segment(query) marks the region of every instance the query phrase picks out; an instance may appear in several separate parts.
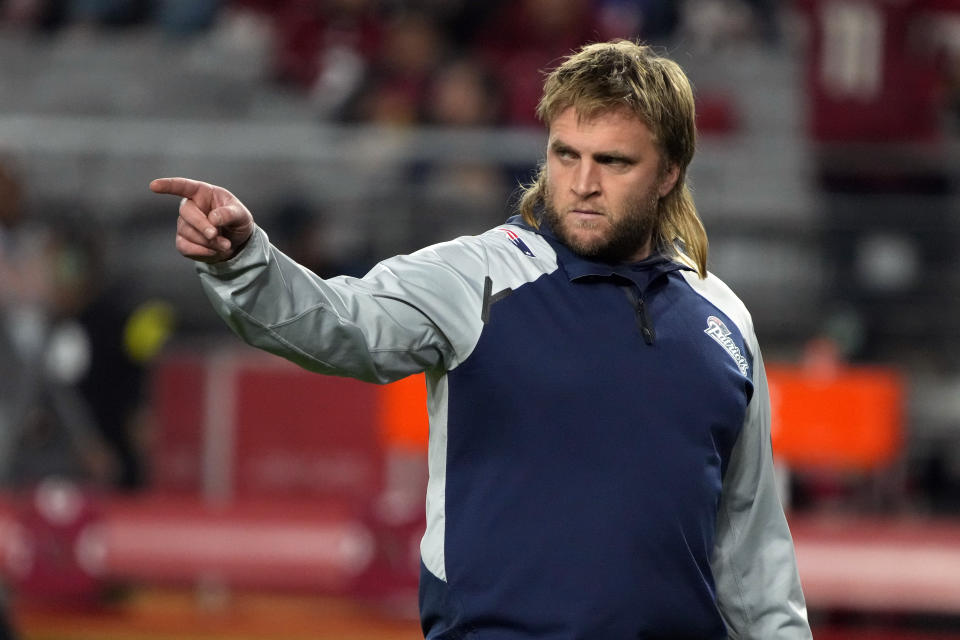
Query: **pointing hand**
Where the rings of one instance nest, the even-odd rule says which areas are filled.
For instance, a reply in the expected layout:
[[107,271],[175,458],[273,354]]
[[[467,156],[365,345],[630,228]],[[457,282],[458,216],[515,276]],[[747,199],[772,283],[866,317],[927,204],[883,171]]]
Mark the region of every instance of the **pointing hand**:
[[155,179],[150,184],[150,189],[157,193],[176,195],[182,197],[177,224],[176,247],[181,254],[194,260],[211,263],[227,260],[234,256],[250,238],[254,229],[253,217],[249,210],[229,191],[221,187],[200,181],[180,177]]

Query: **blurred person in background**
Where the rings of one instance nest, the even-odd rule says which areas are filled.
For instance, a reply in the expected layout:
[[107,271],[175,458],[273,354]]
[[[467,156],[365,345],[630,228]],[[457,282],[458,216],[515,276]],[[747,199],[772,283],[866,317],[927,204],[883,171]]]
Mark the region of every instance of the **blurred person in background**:
[[426,372],[430,421],[427,528],[421,543],[420,619],[425,637],[569,638],[669,637],[783,639],[811,638],[788,526],[777,496],[770,447],[770,410],[763,364],[748,312],[730,290],[706,269],[707,239],[684,180],[695,139],[693,94],[678,65],[631,41],[587,45],[548,76],[538,111],[549,132],[546,163],[520,202],[519,213],[498,228],[383,261],[362,278],[318,278],[275,249],[244,205],[224,188],[184,178],[157,179],[151,190],[181,196],[176,242],[179,252],[195,261],[205,291],[228,325],[247,341],[317,372],[382,383]]
[[[408,181],[414,189],[415,209],[426,224],[423,228],[411,229],[411,242],[420,244],[436,242],[474,231],[465,225],[492,225],[504,219],[508,213],[505,203],[512,189],[512,175],[509,167],[467,154],[463,157],[417,162],[410,168]],[[479,134],[503,123],[503,89],[495,76],[477,56],[464,55],[446,60],[432,74],[420,105],[420,124],[445,132],[474,132]],[[461,214],[453,218],[448,214],[454,209]]]
[[352,238],[344,238],[331,227],[325,208],[314,203],[304,196],[291,193],[273,205],[271,230],[274,236],[274,244],[295,261],[319,276],[325,278],[340,275],[362,276],[376,262],[370,257],[371,249],[361,243],[351,242]]
[[659,42],[667,40],[674,33],[680,22],[680,4],[674,0],[596,0],[595,7],[600,36],[604,39],[640,37],[647,42]]
[[372,61],[363,83],[346,115],[347,120],[383,125],[404,127],[417,124],[433,74],[448,53],[448,43],[439,23],[430,13],[422,11],[401,11],[385,20],[381,47]]
[[[949,272],[959,267],[955,249],[960,237],[960,225],[947,199],[954,190],[949,152],[948,95],[949,77],[960,61],[960,0],[796,0],[795,5],[806,25],[805,72],[807,132],[812,145],[816,186],[824,201],[821,217],[822,244],[828,269],[826,300],[826,333],[839,343],[843,356],[858,362],[889,358],[895,352],[907,354],[919,346],[914,335],[895,334],[910,322],[895,315],[900,311],[934,320],[941,309],[940,279],[920,277],[922,273]],[[956,350],[936,348],[925,357],[940,357]],[[925,307],[937,313],[917,312]]]
[[72,276],[68,282],[71,302],[64,310],[64,321],[72,324],[84,346],[85,358],[76,375],[76,388],[100,440],[112,458],[110,473],[102,481],[106,486],[123,491],[135,491],[147,486],[149,470],[147,464],[150,425],[145,396],[147,377],[150,367],[174,331],[176,316],[172,305],[164,300],[139,294],[135,288],[121,278],[109,276],[104,263],[105,248],[100,241],[106,234],[86,223],[84,229],[71,232],[66,257],[72,261]]
[[91,363],[90,340],[77,318],[89,295],[88,259],[72,231],[62,224],[51,224],[43,258],[49,265],[48,289],[30,330],[36,332],[36,342],[21,354],[19,366],[24,383],[23,410],[15,425],[18,436],[10,462],[11,482],[21,486],[33,486],[51,475],[77,482],[107,487],[116,470],[116,459],[98,434],[96,421],[77,384]]
[[447,56],[430,79],[427,93],[421,105],[421,122],[428,126],[463,128],[496,126],[503,124],[503,89],[491,70],[475,55]]
[[522,0],[514,3],[502,3],[478,31],[476,37],[476,50],[488,66],[495,71],[504,90],[504,114],[508,124],[523,126],[539,126],[534,113],[542,88],[541,70],[554,64],[556,60],[574,50],[582,43],[596,40],[599,32],[597,17],[590,0]]
[[780,24],[781,8],[778,0],[687,0],[681,4],[679,24],[677,29],[694,50],[698,50],[705,54],[750,42],[773,46],[780,42]]
[[87,222],[82,229],[62,221],[42,224],[24,218],[21,187],[11,171],[0,167],[0,317],[3,321],[0,340],[7,383],[0,388],[0,444],[0,473],[6,485],[31,486],[52,475],[101,487],[132,489],[143,485],[144,477],[132,419],[140,404],[144,367],[152,353],[148,347],[162,343],[172,325],[169,309],[141,307],[115,283],[108,283],[101,262],[103,252]]
[[382,19],[371,0],[297,0],[282,2],[258,2],[254,0],[244,0],[233,4],[255,9],[268,15],[275,31],[273,61],[275,78],[282,84],[302,90],[309,95],[318,115],[324,119],[338,120],[344,117],[344,111],[360,89],[373,60],[380,48],[383,37]]
[[1,363],[5,370],[0,411],[0,476],[6,486],[29,484],[51,473],[78,476],[93,467],[102,470],[107,462],[92,439],[88,416],[76,402],[76,393],[73,387],[77,363],[76,334],[61,323],[62,313],[69,301],[70,288],[63,286],[70,277],[70,261],[61,261],[64,238],[53,228],[26,217],[22,186],[9,166],[0,166],[0,330]]

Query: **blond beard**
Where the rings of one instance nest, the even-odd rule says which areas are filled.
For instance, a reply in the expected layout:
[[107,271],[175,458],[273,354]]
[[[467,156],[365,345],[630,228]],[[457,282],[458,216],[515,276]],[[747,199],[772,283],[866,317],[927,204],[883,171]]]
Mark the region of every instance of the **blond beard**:
[[[553,204],[551,189],[548,181],[544,187],[544,219],[561,242],[575,253],[587,259],[613,264],[628,262],[637,251],[648,243],[659,223],[659,210],[660,196],[656,189],[626,203],[626,211],[610,225],[608,233],[602,238],[591,241],[583,241],[575,237],[570,226],[570,218],[560,215]],[[587,224],[581,224],[579,228],[588,228]]]

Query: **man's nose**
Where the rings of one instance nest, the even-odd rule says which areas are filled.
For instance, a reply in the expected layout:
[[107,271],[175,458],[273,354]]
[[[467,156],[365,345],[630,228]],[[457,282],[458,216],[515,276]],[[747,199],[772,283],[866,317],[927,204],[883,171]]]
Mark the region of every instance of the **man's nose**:
[[573,192],[579,197],[584,198],[597,194],[600,190],[599,169],[596,163],[586,160],[582,160],[579,164],[572,187]]

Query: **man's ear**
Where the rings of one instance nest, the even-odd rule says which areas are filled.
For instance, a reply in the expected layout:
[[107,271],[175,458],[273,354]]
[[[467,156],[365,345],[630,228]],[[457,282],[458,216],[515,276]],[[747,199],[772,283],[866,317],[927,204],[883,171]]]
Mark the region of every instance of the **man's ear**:
[[669,194],[675,186],[679,177],[680,171],[678,164],[674,163],[668,163],[666,167],[661,174],[659,187],[658,191],[661,198]]

